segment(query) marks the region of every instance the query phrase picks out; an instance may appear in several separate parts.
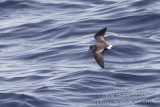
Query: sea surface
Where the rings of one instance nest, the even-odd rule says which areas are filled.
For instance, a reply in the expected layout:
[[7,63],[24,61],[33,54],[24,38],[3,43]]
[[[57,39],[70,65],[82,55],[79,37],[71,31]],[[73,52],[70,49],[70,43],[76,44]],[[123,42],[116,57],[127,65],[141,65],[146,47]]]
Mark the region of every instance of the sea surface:
[[[160,0],[0,0],[0,107],[160,107]],[[93,52],[88,50],[90,45],[95,44],[94,35],[100,30],[107,27],[107,31],[105,35],[108,44],[119,46],[119,48],[112,50],[104,51],[104,58],[105,68],[103,69],[97,64],[93,56]]]

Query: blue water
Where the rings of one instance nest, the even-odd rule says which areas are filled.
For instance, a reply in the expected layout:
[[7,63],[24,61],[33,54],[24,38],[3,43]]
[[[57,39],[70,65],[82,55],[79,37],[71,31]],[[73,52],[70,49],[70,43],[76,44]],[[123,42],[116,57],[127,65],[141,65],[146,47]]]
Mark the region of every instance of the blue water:
[[[78,0],[7,0],[0,0],[0,107],[159,107],[160,95],[160,0]],[[110,44],[119,46],[119,48],[113,50],[105,51],[104,58],[105,68],[103,69],[95,62],[92,51],[88,51],[90,45],[95,44],[94,34],[105,27],[109,30],[105,33],[106,41]]]

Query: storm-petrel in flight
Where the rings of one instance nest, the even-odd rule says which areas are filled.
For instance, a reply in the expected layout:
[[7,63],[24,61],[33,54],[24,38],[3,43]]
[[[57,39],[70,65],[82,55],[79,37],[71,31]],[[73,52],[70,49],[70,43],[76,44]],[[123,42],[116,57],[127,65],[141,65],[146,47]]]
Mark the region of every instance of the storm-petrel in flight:
[[89,50],[93,50],[94,52],[93,51],[94,57],[99,66],[102,66],[100,67],[104,68],[104,63],[103,56],[102,56],[104,51],[107,50],[115,48],[118,48],[118,46],[113,46],[109,44],[106,43],[106,39],[104,37],[105,31],[106,33],[107,28],[105,28],[103,29],[96,33],[97,34],[93,37],[96,39],[96,44],[90,46]]

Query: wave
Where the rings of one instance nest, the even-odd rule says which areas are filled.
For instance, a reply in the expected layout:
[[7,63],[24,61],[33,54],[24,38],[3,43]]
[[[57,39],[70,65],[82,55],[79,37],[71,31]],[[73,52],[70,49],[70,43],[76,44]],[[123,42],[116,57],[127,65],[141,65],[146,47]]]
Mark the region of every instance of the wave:
[[[4,0],[0,2],[0,10],[1,8],[0,18],[1,22],[0,27],[0,63],[1,67],[0,74],[1,87],[0,92],[0,106],[5,107],[50,107],[77,106],[77,104],[82,104],[82,106],[87,107],[102,106],[95,103],[101,99],[97,95],[104,93],[110,94],[115,93],[145,93],[150,95],[145,99],[157,101],[159,97],[158,89],[159,85],[159,64],[160,60],[159,51],[160,39],[159,35],[160,31],[159,24],[160,15],[158,11],[159,9],[157,5],[160,2],[157,0],[153,1],[139,0],[134,1],[124,0],[98,0],[87,1],[85,0],[80,1],[68,0],[56,0],[52,1],[46,0],[30,0],[26,1],[18,0]],[[93,51],[88,51],[89,46],[96,43],[94,36],[98,30],[108,27],[105,35],[107,42],[112,45],[119,46],[117,49],[105,51],[103,56],[104,58],[105,68],[101,69],[97,64],[93,56]],[[152,106],[153,104],[131,104],[134,106]],[[115,107],[123,106],[127,106],[130,104],[122,104],[114,103]],[[104,98],[104,100],[112,100],[112,98]],[[137,100],[141,100],[144,98],[133,98]],[[158,103],[153,103],[156,107]],[[111,104],[103,104],[105,106]]]

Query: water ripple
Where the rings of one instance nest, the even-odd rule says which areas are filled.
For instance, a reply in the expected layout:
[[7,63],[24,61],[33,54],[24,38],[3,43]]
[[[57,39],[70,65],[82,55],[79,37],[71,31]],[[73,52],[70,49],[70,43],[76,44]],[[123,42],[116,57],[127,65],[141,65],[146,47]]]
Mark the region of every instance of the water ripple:
[[[150,1],[142,0],[137,0],[133,1],[127,0],[95,0],[89,1],[83,0],[79,1],[69,0],[27,0],[29,1],[16,0],[12,1],[8,0],[0,0],[0,18],[1,22],[0,27],[0,63],[1,67],[0,74],[0,81],[1,85],[0,92],[0,107],[65,107],[63,106],[72,107],[78,106],[81,107],[90,107],[105,106],[107,105],[117,107],[121,106],[122,107],[134,106],[139,107],[150,107],[152,106],[159,107],[159,85],[160,47],[160,22],[159,24],[160,15],[159,0]],[[110,50],[104,52],[104,59],[105,67],[103,70],[99,67],[94,59],[92,51],[88,51],[90,45],[95,44],[94,36],[96,32],[105,27],[107,27],[107,31],[105,35],[108,43],[119,47],[118,49]],[[96,104],[100,99],[106,101],[114,99],[109,97],[99,98],[100,95],[105,94],[110,95],[115,93],[120,94],[133,95],[137,93],[147,94],[148,96],[140,98],[135,97],[133,98],[129,97],[129,99],[138,101],[145,100],[151,100],[154,102],[149,104],[140,102],[138,103],[116,103],[110,104],[106,103]],[[123,96],[119,96],[117,99],[126,100]]]

